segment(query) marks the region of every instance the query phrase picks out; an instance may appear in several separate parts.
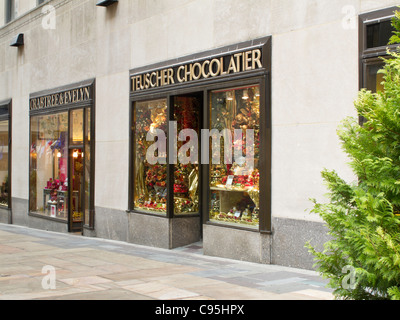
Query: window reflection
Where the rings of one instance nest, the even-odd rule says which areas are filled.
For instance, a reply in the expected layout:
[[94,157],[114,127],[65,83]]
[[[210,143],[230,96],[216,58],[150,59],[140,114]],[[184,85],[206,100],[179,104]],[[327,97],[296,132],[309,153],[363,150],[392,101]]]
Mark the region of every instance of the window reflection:
[[382,83],[384,79],[383,78],[384,75],[382,73],[378,73],[378,71],[382,69],[384,67],[384,63],[380,62],[379,63],[371,64],[366,67],[367,72],[366,79],[366,88],[371,91],[375,93],[376,92],[380,92],[384,90]]

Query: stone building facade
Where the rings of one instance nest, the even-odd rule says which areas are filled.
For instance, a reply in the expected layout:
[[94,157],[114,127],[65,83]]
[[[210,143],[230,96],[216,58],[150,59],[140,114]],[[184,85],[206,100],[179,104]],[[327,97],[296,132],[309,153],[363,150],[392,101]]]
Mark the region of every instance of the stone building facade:
[[[387,29],[386,24],[398,2],[390,0],[283,0],[121,0],[106,6],[98,0],[5,0],[4,6],[0,5],[0,110],[0,141],[4,204],[0,211],[0,222],[62,232],[78,232],[85,236],[105,238],[170,249],[202,241],[204,254],[243,260],[311,269],[313,260],[304,247],[305,241],[321,246],[327,239],[326,231],[320,218],[308,212],[312,205],[308,198],[324,199],[325,192],[320,173],[323,168],[335,169],[348,180],[354,180],[336,133],[340,121],[348,116],[356,116],[353,103],[360,88],[378,84],[376,73]],[[164,109],[166,120],[178,120],[177,114],[189,106],[195,108],[199,130],[217,128],[218,110],[224,110],[236,120],[241,106],[254,108],[250,115],[259,140],[256,163],[259,180],[250,180],[251,174],[234,174],[223,168],[203,163],[195,164],[190,172],[170,163],[155,173],[152,166],[140,167],[137,125],[146,111],[154,124],[152,108]],[[185,180],[196,173],[195,197],[190,192],[195,184],[178,183],[177,170]],[[150,188],[150,180],[140,181],[154,173],[160,188]],[[236,94],[235,102],[230,102],[227,91]],[[241,101],[249,91],[251,103]],[[257,189],[258,201],[250,194]],[[141,178],[139,170],[148,170]]]

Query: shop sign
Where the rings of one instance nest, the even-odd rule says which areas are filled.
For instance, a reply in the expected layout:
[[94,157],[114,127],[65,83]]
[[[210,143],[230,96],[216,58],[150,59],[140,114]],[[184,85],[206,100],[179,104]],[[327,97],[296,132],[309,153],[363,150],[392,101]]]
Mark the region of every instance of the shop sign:
[[131,92],[137,92],[149,89],[162,87],[175,84],[181,84],[204,79],[213,78],[245,72],[263,68],[262,57],[262,52],[260,48],[242,51],[223,56],[207,59],[197,61],[169,67],[161,69],[133,75],[131,77]]
[[89,101],[92,99],[91,94],[91,86],[87,86],[85,87],[77,88],[61,92],[33,98],[30,99],[30,111],[43,109],[62,106],[65,105],[83,102]]

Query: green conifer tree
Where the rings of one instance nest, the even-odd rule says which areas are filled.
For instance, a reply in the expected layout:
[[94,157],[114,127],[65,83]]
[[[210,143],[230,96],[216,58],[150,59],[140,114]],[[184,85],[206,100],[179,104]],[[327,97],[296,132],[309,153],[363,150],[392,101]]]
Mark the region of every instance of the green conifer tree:
[[[375,93],[364,89],[360,91],[355,106],[358,112],[367,121],[361,126],[356,118],[345,118],[337,132],[345,152],[349,156],[351,167],[357,178],[357,182],[349,183],[340,178],[336,171],[323,170],[322,175],[329,191],[327,203],[319,203],[314,199],[312,212],[320,215],[327,226],[331,240],[326,243],[322,252],[317,251],[310,243],[306,245],[315,258],[317,270],[325,277],[330,279],[329,286],[334,289],[334,294],[337,299],[389,299],[400,300],[400,94],[400,56],[398,52],[388,51],[389,58],[385,59],[385,66],[379,72],[383,74],[383,91]],[[389,44],[400,43],[400,13],[397,12],[392,24],[396,30]]]

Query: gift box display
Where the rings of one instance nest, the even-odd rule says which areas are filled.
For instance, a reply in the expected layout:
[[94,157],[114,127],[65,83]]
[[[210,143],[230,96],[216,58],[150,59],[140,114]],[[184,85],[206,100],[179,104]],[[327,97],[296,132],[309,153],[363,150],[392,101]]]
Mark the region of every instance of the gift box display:
[[43,206],[47,214],[49,214],[51,217],[66,218],[65,203],[65,198],[67,194],[68,186],[67,178],[64,182],[58,179],[49,178],[44,189],[43,193],[44,195]]

